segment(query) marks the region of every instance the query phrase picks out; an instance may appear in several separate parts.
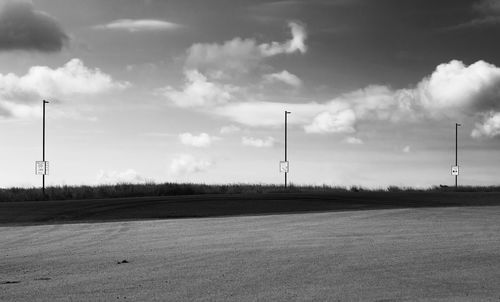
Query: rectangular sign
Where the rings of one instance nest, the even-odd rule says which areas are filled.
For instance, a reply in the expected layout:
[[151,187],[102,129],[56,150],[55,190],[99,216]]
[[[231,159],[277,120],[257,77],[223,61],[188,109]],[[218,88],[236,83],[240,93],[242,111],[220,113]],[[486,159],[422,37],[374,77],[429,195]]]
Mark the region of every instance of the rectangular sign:
[[287,161],[280,161],[280,172],[283,173],[288,173],[289,171],[289,162]]
[[35,164],[35,174],[38,175],[48,175],[49,173],[49,162],[47,161],[36,161]]
[[459,166],[452,166],[451,169],[451,174],[454,176],[458,176],[459,174]]

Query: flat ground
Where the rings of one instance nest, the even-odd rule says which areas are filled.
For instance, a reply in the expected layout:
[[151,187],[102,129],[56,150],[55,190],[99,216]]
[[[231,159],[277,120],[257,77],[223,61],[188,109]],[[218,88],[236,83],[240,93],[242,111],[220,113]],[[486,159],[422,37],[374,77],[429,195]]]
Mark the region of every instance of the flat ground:
[[500,206],[462,207],[395,209],[235,217],[83,223],[0,227],[0,301],[174,301],[297,301],[500,301]]

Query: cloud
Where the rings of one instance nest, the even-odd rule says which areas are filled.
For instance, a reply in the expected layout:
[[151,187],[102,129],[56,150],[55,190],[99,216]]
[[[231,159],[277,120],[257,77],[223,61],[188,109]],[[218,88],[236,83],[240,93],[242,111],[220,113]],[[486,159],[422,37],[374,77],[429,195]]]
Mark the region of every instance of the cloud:
[[322,103],[311,102],[298,104],[256,101],[249,100],[229,103],[215,108],[210,112],[241,124],[254,127],[277,127],[283,124],[283,113],[285,109],[293,112],[287,122],[303,126],[307,133],[350,133],[355,132],[357,123],[369,121],[385,121],[393,123],[408,122],[414,122],[425,119],[432,119],[453,118],[465,116],[473,117],[485,112],[500,110],[500,102],[496,101],[500,98],[500,68],[483,61],[479,61],[467,66],[462,62],[455,60],[438,65],[430,75],[424,78],[413,87],[401,89],[395,89],[382,85],[372,85],[339,96],[329,101]]
[[96,94],[127,87],[129,83],[118,82],[114,81],[109,75],[102,72],[97,68],[91,69],[85,66],[81,60],[77,59],[72,59],[63,66],[55,69],[45,66],[32,66],[24,76],[18,76],[12,73],[6,74],[0,74],[0,116],[24,117],[34,103],[44,99],[56,99],[69,98],[70,96]]
[[294,87],[298,87],[302,85],[302,82],[300,78],[293,74],[285,70],[282,71],[278,73],[267,74],[263,76],[264,80],[271,83],[276,82],[282,82],[286,84]]
[[303,53],[307,52],[307,47],[305,43],[307,36],[306,30],[304,26],[295,22],[290,22],[289,25],[292,35],[291,39],[284,42],[275,42],[258,44],[256,40],[251,38],[244,39],[237,37],[221,44],[213,43],[198,43],[194,44],[187,50],[186,65],[186,69],[197,69],[210,75],[214,74],[220,76],[229,73],[237,74],[246,73],[255,68],[264,58],[280,54]]
[[356,137],[351,136],[346,138],[345,137],[344,142],[345,142],[349,144],[357,145],[364,144],[364,142],[360,139]]
[[482,0],[477,2],[473,5],[473,9],[485,15],[500,15],[500,1],[498,0]]
[[171,162],[169,169],[169,173],[174,176],[184,176],[195,173],[203,172],[207,170],[212,166],[213,166],[213,162],[206,160],[202,159],[198,159],[188,154],[182,154],[175,157]]
[[127,170],[122,172],[112,171],[108,172],[101,170],[97,177],[97,183],[102,184],[107,184],[128,183],[133,183],[131,184],[140,183],[145,183],[149,181],[131,168]]
[[406,146],[401,150],[405,153],[410,153],[411,151],[411,149],[409,145]]
[[294,125],[301,125],[309,123],[315,115],[325,110],[326,104],[310,103],[298,104],[258,101],[244,101],[246,102],[231,103],[214,108],[210,113],[226,118],[243,125],[254,127],[280,127],[284,125],[284,109],[292,112],[288,119],[288,123]]
[[109,23],[100,25],[94,26],[95,29],[120,30],[125,30],[131,32],[158,31],[168,31],[182,27],[178,24],[162,20],[150,19],[118,19],[120,20],[115,20]]
[[264,139],[249,137],[242,137],[242,143],[244,146],[248,146],[260,148],[266,148],[273,147],[275,143],[275,139],[269,136]]
[[1,7],[0,14],[0,50],[25,50],[47,52],[55,52],[61,50],[68,37],[56,19],[44,12],[35,10],[32,3],[24,1],[8,1]]
[[472,10],[479,14],[481,16],[471,20],[455,25],[444,28],[444,31],[451,31],[465,29],[471,29],[488,26],[492,26],[500,24],[500,0],[482,0],[477,2],[472,5]]
[[304,54],[307,50],[307,46],[305,45],[305,41],[307,37],[307,33],[304,25],[300,24],[296,22],[289,22],[288,25],[290,27],[292,35],[292,39],[287,41],[284,43],[274,42],[270,43],[266,43],[259,45],[261,53],[265,56],[273,56],[278,54],[299,52]]
[[236,87],[209,81],[203,74],[196,70],[186,70],[185,73],[186,81],[183,88],[180,91],[168,86],[157,91],[177,106],[185,108],[190,107],[205,107],[218,105],[226,103],[232,98],[232,92],[237,91]]
[[420,82],[415,90],[415,96],[422,106],[431,113],[435,112],[441,115],[447,115],[459,112],[473,113],[480,111],[498,108],[500,104],[497,100],[500,95],[500,69],[494,65],[483,61],[478,61],[466,67],[462,61],[453,60],[448,63],[440,64],[432,74]]
[[220,132],[220,134],[230,134],[235,133],[241,131],[241,128],[237,126],[233,125],[227,125],[229,126],[225,126],[221,127]]
[[354,125],[356,121],[356,116],[354,112],[350,109],[346,109],[341,111],[335,112],[326,111],[319,114],[314,118],[311,124],[305,126],[304,130],[308,133],[350,133],[355,132]]
[[183,133],[178,136],[181,142],[181,143],[187,145],[197,147],[207,147],[211,145],[212,143],[216,138],[212,137],[206,133],[202,133],[197,136],[190,133]]
[[485,114],[482,123],[476,123],[475,127],[470,135],[475,138],[480,138],[485,137],[490,138],[495,137],[500,135],[500,112],[490,112]]

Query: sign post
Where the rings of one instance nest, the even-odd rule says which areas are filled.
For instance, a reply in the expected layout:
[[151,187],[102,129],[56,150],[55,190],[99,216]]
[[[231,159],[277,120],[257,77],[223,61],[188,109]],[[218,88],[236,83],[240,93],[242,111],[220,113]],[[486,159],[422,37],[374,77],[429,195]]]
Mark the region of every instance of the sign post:
[[48,162],[45,161],[45,105],[50,102],[43,100],[43,136],[42,141],[43,139],[42,152],[42,161],[36,163],[36,173],[42,175],[42,192],[45,199],[45,177],[48,173]]
[[456,134],[455,139],[455,165],[456,166],[452,167],[452,175],[454,175],[455,179],[455,189],[457,189],[457,181],[459,173],[458,160],[458,127],[462,125],[457,123],[455,125]]
[[287,185],[287,175],[289,171],[289,164],[287,160],[287,115],[291,113],[285,110],[285,117],[284,115],[285,121],[285,140],[284,149],[285,147],[284,154],[284,161],[281,161],[280,164],[280,171],[283,172],[284,172],[284,186],[286,189]]

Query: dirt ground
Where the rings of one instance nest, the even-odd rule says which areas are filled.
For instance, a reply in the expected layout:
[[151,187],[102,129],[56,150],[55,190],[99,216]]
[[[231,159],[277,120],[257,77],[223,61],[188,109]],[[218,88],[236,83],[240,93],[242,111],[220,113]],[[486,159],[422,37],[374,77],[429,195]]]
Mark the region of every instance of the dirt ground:
[[422,208],[234,217],[137,221],[0,227],[0,301],[278,301],[500,301],[500,206],[475,207]]

